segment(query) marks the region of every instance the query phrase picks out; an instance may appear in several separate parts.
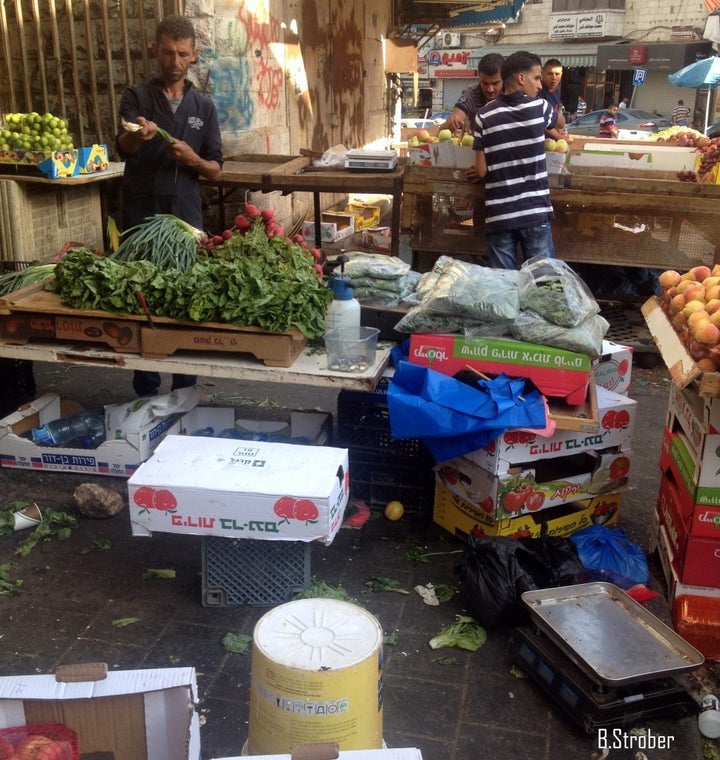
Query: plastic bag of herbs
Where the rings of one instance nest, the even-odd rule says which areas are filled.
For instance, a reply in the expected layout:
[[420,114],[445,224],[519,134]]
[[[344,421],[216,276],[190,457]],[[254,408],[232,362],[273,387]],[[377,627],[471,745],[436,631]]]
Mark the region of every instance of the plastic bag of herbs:
[[593,315],[599,313],[600,307],[584,281],[563,260],[537,256],[529,259],[522,265],[518,273],[518,285],[520,306],[521,310],[532,310],[554,324],[566,327],[576,327]]

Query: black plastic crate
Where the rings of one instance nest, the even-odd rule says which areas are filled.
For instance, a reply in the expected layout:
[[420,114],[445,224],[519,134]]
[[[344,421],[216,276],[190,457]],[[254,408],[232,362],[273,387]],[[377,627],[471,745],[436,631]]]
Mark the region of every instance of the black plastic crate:
[[402,465],[383,454],[374,454],[351,450],[349,452],[350,480],[350,500],[362,500],[372,509],[383,510],[388,502],[395,500],[400,501],[408,513],[431,515],[433,507],[435,479],[432,460],[420,464]]
[[290,601],[293,595],[308,588],[310,584],[311,547],[309,542],[297,542],[230,538],[205,536],[202,543],[202,605],[207,606],[261,605],[276,605]]

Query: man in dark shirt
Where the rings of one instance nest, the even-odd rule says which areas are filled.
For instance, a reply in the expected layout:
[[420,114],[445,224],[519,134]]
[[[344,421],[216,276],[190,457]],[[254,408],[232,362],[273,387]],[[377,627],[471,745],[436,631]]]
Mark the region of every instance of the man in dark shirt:
[[471,129],[477,111],[498,95],[502,89],[501,66],[504,58],[499,54],[492,53],[484,55],[478,62],[478,72],[479,82],[463,90],[454,107],[453,112],[441,128],[448,128],[454,131],[462,129],[468,123]]
[[[212,99],[197,92],[186,78],[187,69],[196,61],[195,32],[191,21],[183,16],[173,15],[164,18],[158,27],[152,49],[159,63],[159,77],[126,89],[121,98],[119,119],[141,125],[140,131],[128,132],[121,125],[116,140],[118,152],[125,162],[122,190],[122,229],[127,230],[155,214],[163,213],[172,214],[200,229],[203,223],[199,184],[199,176],[214,180],[222,176],[222,146],[217,112]],[[139,371],[134,373],[133,386],[138,396],[156,395],[160,385],[159,373]],[[172,389],[195,384],[195,376],[173,375]],[[157,135],[158,126],[164,129],[175,139],[171,144]]]

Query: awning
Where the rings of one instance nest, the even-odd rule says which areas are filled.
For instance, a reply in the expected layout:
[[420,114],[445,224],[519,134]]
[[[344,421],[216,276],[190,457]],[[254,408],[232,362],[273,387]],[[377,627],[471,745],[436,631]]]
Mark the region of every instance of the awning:
[[472,51],[468,59],[468,66],[476,68],[480,58],[489,53],[499,53],[505,57],[520,50],[526,50],[539,56],[543,62],[550,58],[556,58],[561,61],[564,68],[581,67],[596,67],[598,43],[594,43],[567,44],[561,43],[548,43],[536,44],[526,43],[514,45],[508,44],[487,45]]
[[510,20],[515,21],[527,0],[487,0],[487,2],[479,2],[476,6],[487,6],[487,10],[473,10],[463,11],[450,17],[443,25],[443,29],[450,30],[465,27],[487,26],[489,24],[500,23]]

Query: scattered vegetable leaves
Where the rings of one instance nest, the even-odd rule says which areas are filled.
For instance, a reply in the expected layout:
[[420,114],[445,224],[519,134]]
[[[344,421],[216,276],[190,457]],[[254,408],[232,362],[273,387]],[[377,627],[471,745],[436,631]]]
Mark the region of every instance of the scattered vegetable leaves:
[[384,634],[383,639],[383,644],[385,645],[394,646],[398,644],[399,640],[399,636],[397,632],[388,633]]
[[435,556],[458,554],[462,553],[463,549],[440,552],[428,552],[426,546],[416,546],[406,552],[405,557],[410,560],[418,563],[427,564],[430,562],[430,557]]
[[374,592],[386,591],[404,594],[410,594],[407,590],[400,588],[400,583],[398,580],[386,577],[377,576],[369,578],[365,583],[365,586],[369,591]]
[[28,536],[15,548],[15,555],[26,556],[39,544],[45,541],[54,540],[65,540],[69,538],[73,531],[78,525],[77,519],[68,513],[56,511],[46,507],[43,511],[43,521],[36,526]]
[[246,655],[250,651],[253,641],[252,637],[246,634],[237,634],[230,632],[223,637],[222,642],[224,648],[228,651],[239,654]]
[[22,579],[13,579],[11,575],[12,571],[12,567],[11,563],[2,563],[0,566],[0,596],[16,596],[21,593]]
[[112,545],[110,541],[106,539],[96,539],[89,548],[87,547],[81,550],[81,554],[85,555],[90,553],[93,551],[102,551],[109,550]]
[[326,582],[313,579],[309,587],[305,590],[298,593],[293,596],[293,600],[307,598],[327,598],[350,602],[359,606],[363,606],[344,589],[333,585]]
[[447,656],[437,657],[432,659],[432,661],[442,665],[446,665],[451,666],[460,664],[455,657]]
[[434,637],[428,642],[432,649],[447,647],[454,647],[470,651],[475,651],[484,645],[487,639],[487,634],[484,628],[468,616],[459,616],[456,622],[445,627]]
[[176,571],[173,569],[148,569],[143,574],[143,580],[173,579],[176,577]]
[[124,627],[140,622],[141,618],[131,617],[116,619],[111,622],[114,627]]

